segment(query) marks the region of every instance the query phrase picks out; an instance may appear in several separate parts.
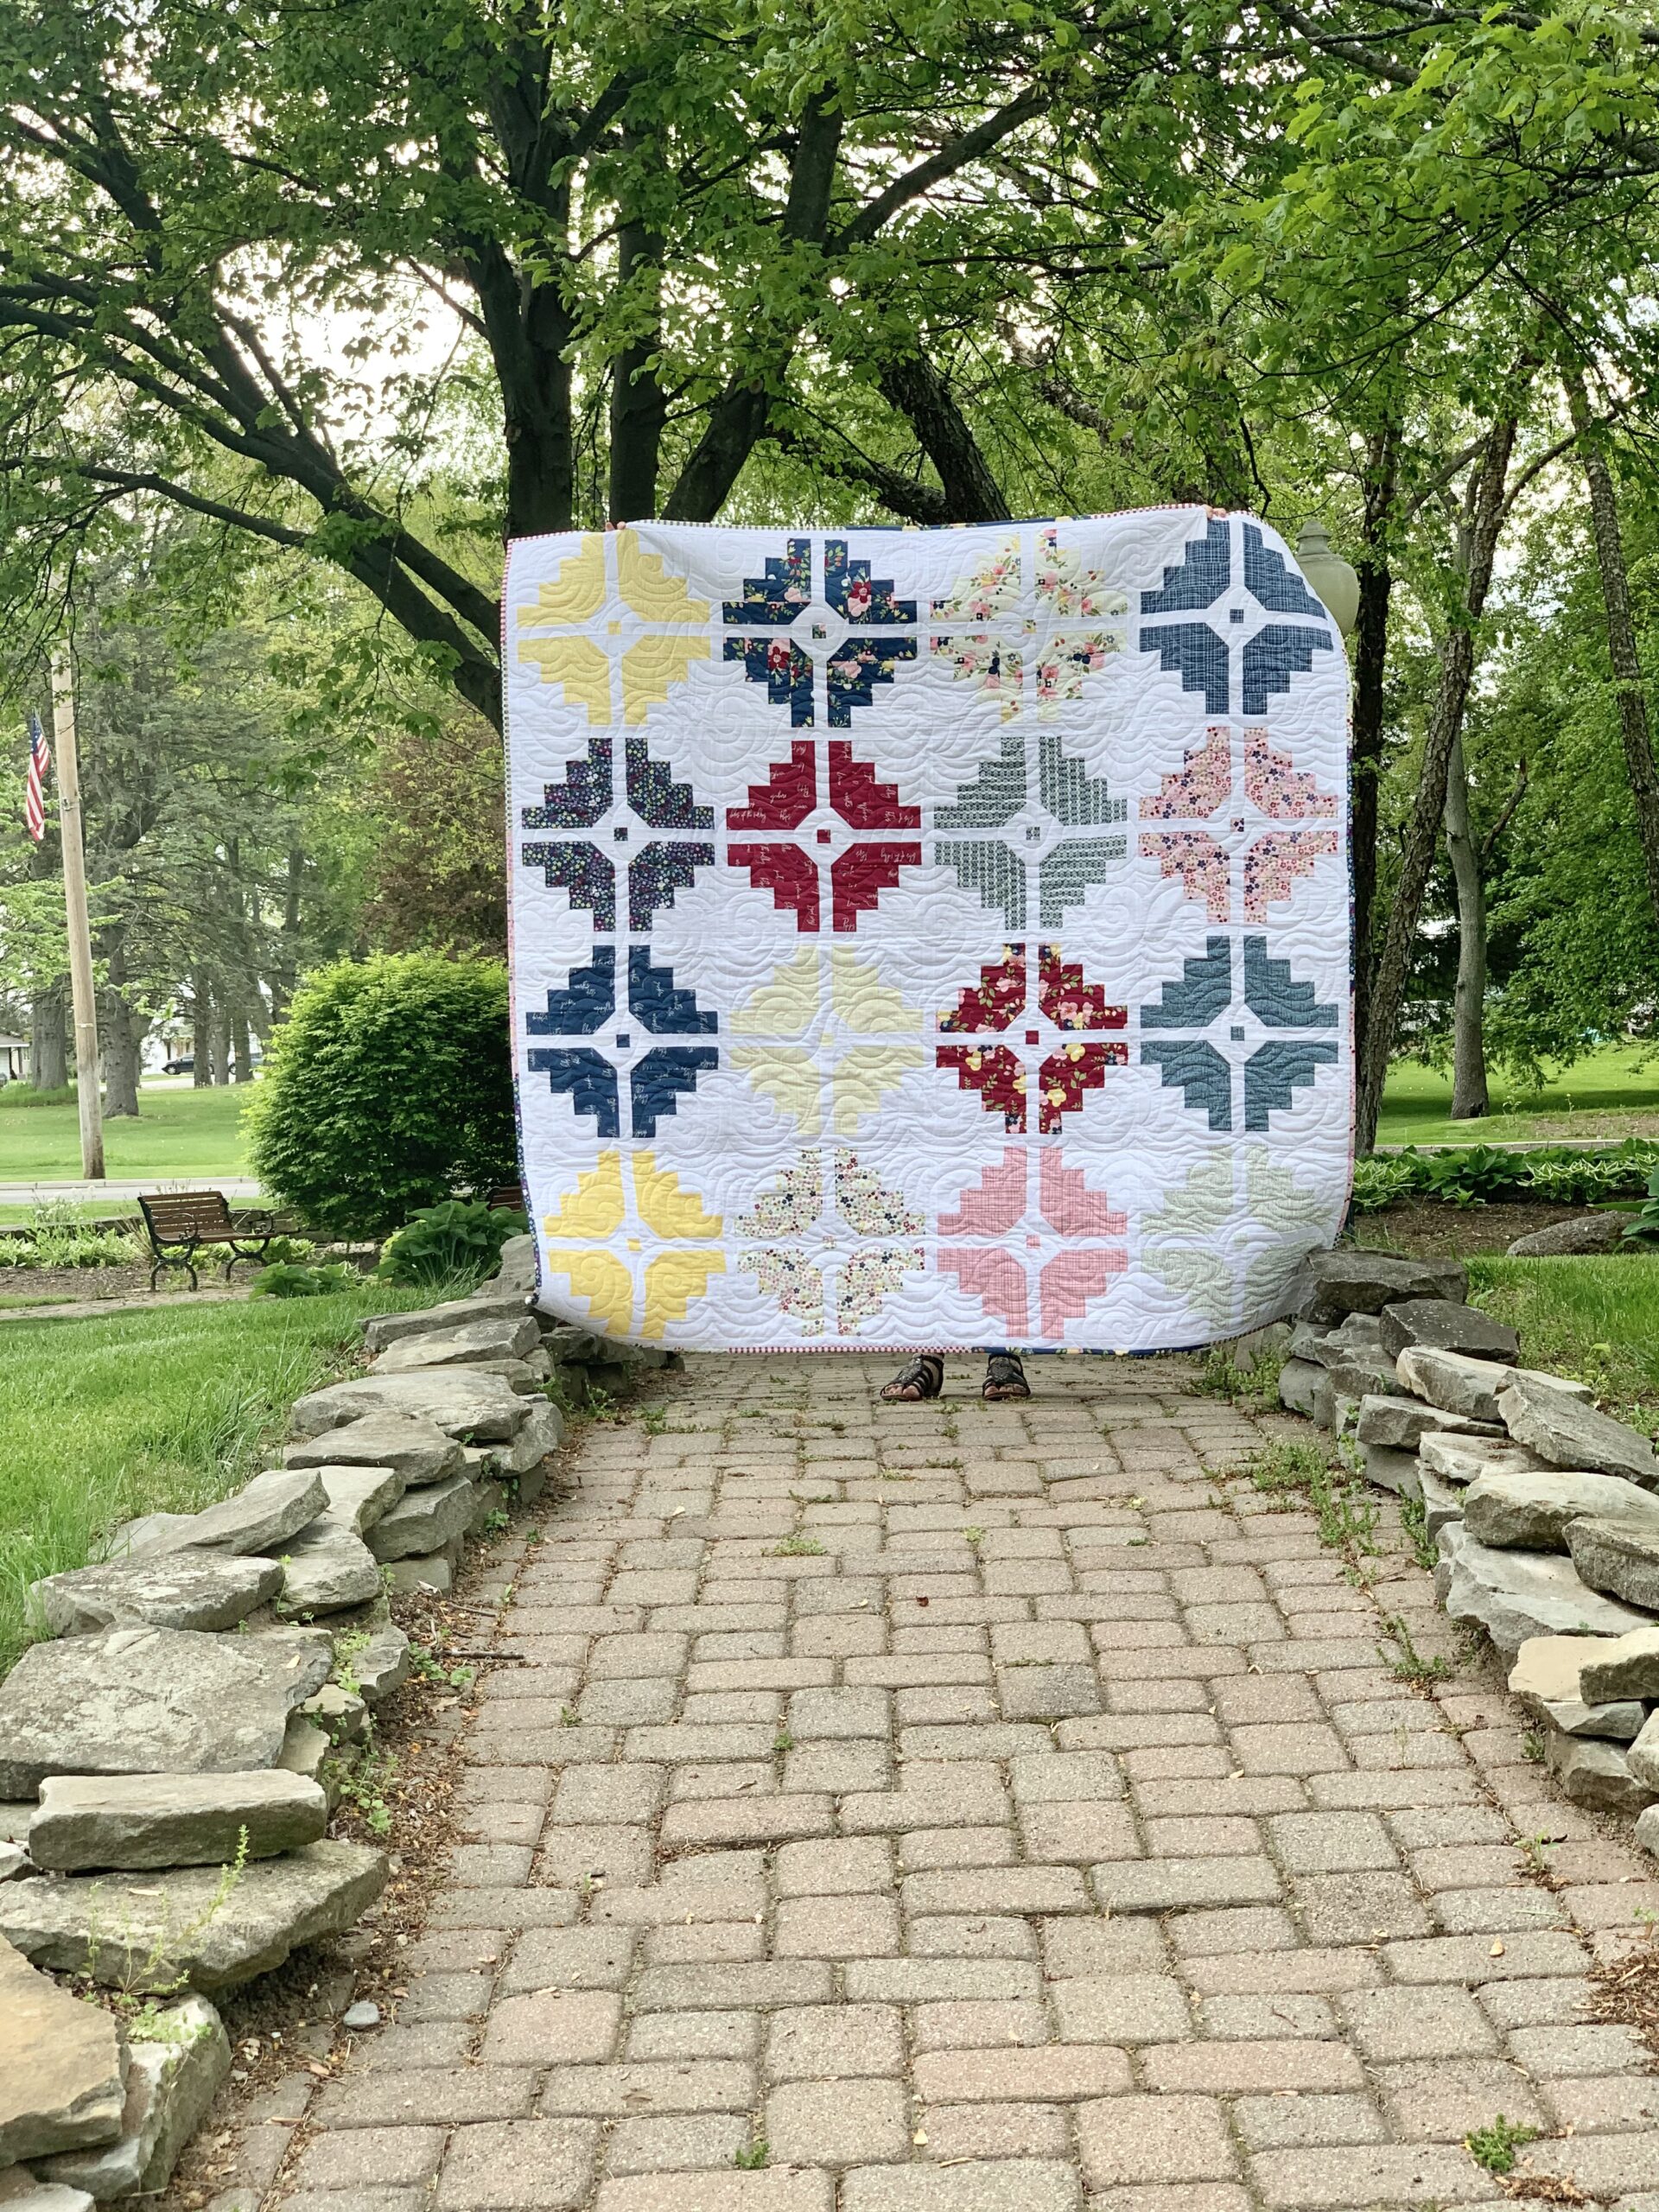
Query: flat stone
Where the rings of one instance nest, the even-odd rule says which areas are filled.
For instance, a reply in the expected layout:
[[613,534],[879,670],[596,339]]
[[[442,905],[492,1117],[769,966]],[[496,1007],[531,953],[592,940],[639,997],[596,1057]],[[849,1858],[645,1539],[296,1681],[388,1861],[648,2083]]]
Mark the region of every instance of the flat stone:
[[325,1731],[333,1745],[356,1743],[366,1733],[368,1713],[366,1701],[358,1694],[338,1682],[327,1682],[300,1708],[307,1719]]
[[1540,1718],[1564,1734],[1605,1738],[1629,1744],[1639,1734],[1646,1717],[1646,1707],[1638,1700],[1621,1700],[1590,1705],[1578,1700],[1542,1702],[1535,1708]]
[[1632,1768],[1631,1755],[1610,1742],[1549,1732],[1545,1738],[1546,1763],[1569,1802],[1592,1808],[1636,1815],[1652,1802],[1659,1792],[1640,1780]]
[[1630,1770],[1638,1785],[1659,1796],[1659,1712],[1647,1718],[1631,1743],[1628,1756]]
[[1583,1662],[1579,1694],[1588,1702],[1631,1698],[1648,1700],[1659,1699],[1659,1624],[1647,1624],[1628,1633],[1596,1643]]
[[308,1441],[289,1445],[283,1454],[286,1465],[318,1468],[350,1465],[391,1469],[410,1487],[438,1480],[461,1469],[464,1447],[432,1422],[398,1414],[365,1415]]
[[537,1352],[531,1360],[511,1357],[482,1359],[467,1363],[465,1371],[471,1375],[499,1377],[521,1396],[531,1396],[542,1391],[550,1368],[543,1356]]
[[1648,1499],[1645,1511],[1618,1510],[1573,1520],[1565,1531],[1566,1546],[1581,1578],[1592,1587],[1652,1613],[1659,1613],[1659,1506]]
[[505,1441],[517,1435],[530,1414],[526,1401],[499,1377],[473,1376],[462,1369],[441,1369],[409,1374],[378,1375],[334,1384],[296,1400],[291,1410],[291,1426],[297,1439],[308,1440],[367,1415],[393,1414],[424,1419],[454,1437],[487,1442]]
[[404,1475],[391,1467],[346,1464],[317,1465],[315,1471],[322,1481],[327,1496],[326,1519],[360,1536],[398,1502],[408,1486]]
[[30,1586],[29,1598],[52,1635],[80,1635],[121,1624],[145,1623],[170,1628],[215,1631],[229,1629],[274,1596],[281,1582],[281,1569],[274,1560],[256,1556],[242,1557],[210,1550],[184,1550],[157,1557],[127,1558],[46,1577]]
[[1423,1435],[1418,1446],[1421,1465],[1445,1481],[1463,1487],[1489,1474],[1542,1471],[1544,1465],[1536,1456],[1509,1442],[1471,1434],[1430,1432]]
[[1370,1481],[1393,1493],[1416,1501],[1421,1497],[1421,1467],[1415,1452],[1393,1450],[1382,1446],[1357,1440],[1354,1446],[1362,1471]]
[[29,1871],[32,1864],[23,1844],[8,1840],[0,1840],[0,1882],[18,1878]]
[[232,1496],[194,1516],[184,1516],[183,1523],[143,1548],[147,1554],[175,1551],[187,1547],[221,1549],[232,1554],[276,1555],[292,1536],[323,1510],[327,1500],[320,1481],[308,1471],[283,1469],[260,1473]]
[[205,1998],[192,1995],[144,2021],[143,2035],[130,2044],[125,2104],[118,2140],[99,2150],[73,2152],[53,2158],[43,2169],[47,2179],[84,2190],[96,2202],[163,2190],[183,2150],[232,2069],[231,2045],[217,2011]]
[[[1319,1365],[1326,1364],[1326,1349],[1334,1335],[1334,1330],[1327,1325],[1316,1325],[1299,1319],[1292,1325],[1285,1349],[1287,1360],[1306,1360]],[[1339,1358],[1345,1356],[1346,1346],[1333,1346],[1329,1352],[1330,1358]]]
[[372,1632],[364,1644],[340,1654],[341,1667],[367,1703],[372,1706],[389,1695],[408,1679],[411,1665],[410,1639],[402,1629],[390,1624]]
[[143,1626],[122,1627],[29,1647],[0,1688],[0,1797],[34,1794],[48,1775],[224,1772],[271,1766],[278,1756],[289,1711],[326,1680],[329,1663],[276,1637],[224,1636]]
[[381,1586],[375,1555],[361,1535],[326,1514],[290,1541],[283,1554],[282,1606],[289,1612],[300,1615],[326,1613],[365,1603],[380,1593]]
[[1353,1313],[1335,1328],[1300,1321],[1295,1324],[1287,1347],[1287,1357],[1309,1359],[1327,1368],[1369,1357],[1384,1357],[1380,1321],[1373,1315]]
[[326,1797],[330,1787],[325,1777],[325,1767],[334,1747],[327,1732],[302,1710],[291,1714],[276,1769],[324,1788]]
[[1402,1452],[1416,1451],[1422,1439],[1429,1433],[1455,1433],[1502,1440],[1507,1436],[1500,1425],[1484,1423],[1429,1405],[1416,1398],[1391,1395],[1367,1395],[1360,1400],[1355,1432],[1358,1441]]
[[1355,1407],[1366,1395],[1392,1394],[1397,1382],[1395,1362],[1380,1351],[1350,1352],[1335,1363],[1328,1363],[1326,1370],[1338,1401],[1351,1400]]
[[41,1966],[137,1991],[169,1991],[182,1981],[209,1993],[278,1967],[296,1945],[349,1929],[384,1889],[389,1869],[383,1852],[327,1839],[278,1858],[249,1863],[225,1892],[219,1868],[186,1867],[130,1881],[118,1876],[72,1876],[0,1886],[0,1934]]
[[1394,1357],[1409,1346],[1435,1349],[1512,1363],[1518,1360],[1520,1347],[1516,1332],[1475,1307],[1455,1300],[1429,1298],[1382,1307],[1379,1320],[1382,1349]]
[[371,2000],[359,2000],[348,2006],[341,2016],[341,2025],[351,2032],[366,2032],[378,2026],[382,2018],[380,2008]]
[[85,2190],[36,2178],[29,2169],[16,2166],[0,2171],[0,2205],[7,2212],[94,2212],[95,2200]]
[[1468,1291],[1467,1272],[1458,1263],[1421,1261],[1395,1255],[1346,1248],[1310,1254],[1290,1287],[1293,1310],[1307,1320],[1338,1322],[1355,1313],[1376,1315],[1388,1305],[1421,1299],[1463,1300]]
[[1646,1707],[1635,1698],[1593,1700],[1585,1696],[1581,1675],[1587,1664],[1615,1645],[1613,1639],[1578,1637],[1541,1637],[1530,1639],[1520,1647],[1507,1680],[1509,1689],[1526,1710],[1564,1733],[1628,1741],[1640,1730]]
[[1646,1494],[1621,1478],[1587,1471],[1546,1468],[1526,1471],[1491,1471],[1479,1477],[1465,1492],[1465,1517],[1469,1534],[1482,1544],[1566,1553],[1567,1525],[1581,1516],[1643,1512],[1659,1535],[1659,1507]]
[[391,1590],[406,1594],[420,1592],[447,1593],[454,1586],[462,1549],[460,1539],[435,1553],[412,1555],[386,1563],[386,1573]]
[[477,1488],[466,1476],[458,1475],[410,1492],[369,1531],[368,1544],[375,1560],[387,1561],[436,1551],[467,1533],[476,1503]]
[[506,1512],[507,1494],[501,1482],[491,1478],[474,1482],[475,1500],[467,1534],[474,1535],[484,1531],[493,1516]]
[[[20,1950],[0,1942],[0,2163],[11,2163],[111,2140],[118,2134],[124,2102],[124,2066],[119,2031],[113,2016],[75,1997],[29,1964]],[[54,1886],[41,1881],[0,1885],[0,1900]]]
[[525,1294],[512,1290],[491,1290],[414,1312],[372,1317],[363,1322],[365,1348],[376,1354],[396,1344],[420,1335],[442,1332],[481,1322],[499,1320],[518,1321],[526,1318]]
[[1516,1370],[1498,1399],[1498,1410],[1512,1438],[1554,1466],[1587,1468],[1624,1477],[1646,1489],[1659,1489],[1659,1462],[1649,1440],[1633,1429],[1596,1409],[1587,1396],[1556,1378]]
[[1420,1458],[1418,1477],[1427,1535],[1433,1541],[1442,1527],[1462,1520],[1464,1491],[1432,1471]]
[[527,1297],[536,1290],[537,1283],[537,1256],[535,1236],[526,1233],[507,1239],[501,1249],[497,1272],[480,1288],[482,1293],[517,1292]]
[[1523,1257],[1598,1255],[1617,1249],[1630,1215],[1611,1211],[1574,1217],[1517,1237],[1507,1249],[1507,1256]]
[[315,1783],[275,1769],[224,1774],[143,1774],[107,1777],[52,1776],[44,1780],[29,1837],[29,1855],[38,1867],[56,1872],[80,1872],[100,1868],[138,1870],[198,1864],[224,1865],[235,1859],[243,1836],[248,1858],[264,1858],[313,1842],[324,1834],[327,1813],[323,1794]]
[[[543,1345],[554,1363],[566,1363],[578,1366],[607,1357],[608,1349],[603,1338],[571,1324],[554,1323],[543,1315],[541,1319]],[[1268,1329],[1285,1327],[1281,1323],[1268,1324]],[[1259,1337],[1267,1334],[1264,1331],[1254,1332]]]
[[1282,1368],[1278,1380],[1281,1405],[1328,1427],[1333,1420],[1335,1393],[1325,1367],[1308,1360],[1291,1359]]
[[1568,1560],[1546,1554],[1487,1548],[1471,1538],[1462,1523],[1450,1523],[1438,1533],[1441,1558],[1436,1571],[1436,1593],[1452,1619],[1479,1623],[1504,1657],[1511,1659],[1526,1640],[1539,1636],[1568,1635],[1619,1636],[1643,1624],[1640,1615],[1586,1587]]
[[104,1546],[103,1558],[111,1560],[162,1554],[189,1544],[197,1519],[195,1515],[155,1512],[118,1524]]
[[535,1321],[521,1313],[517,1318],[474,1319],[462,1325],[417,1333],[391,1344],[374,1359],[372,1371],[377,1374],[394,1374],[453,1365],[466,1366],[478,1361],[521,1359],[539,1347],[539,1331]]
[[1547,1635],[1529,1638],[1516,1650],[1508,1677],[1507,1688],[1529,1710],[1538,1712],[1544,1701],[1580,1700],[1585,1697],[1580,1671],[1595,1653],[1607,1649],[1615,1640],[1573,1636]]
[[1485,1424],[1498,1425],[1497,1393],[1515,1371],[1504,1364],[1427,1347],[1408,1346],[1395,1362],[1398,1382],[1432,1405]]
[[498,1465],[507,1474],[522,1474],[538,1465],[547,1455],[558,1448],[563,1436],[563,1418],[558,1408],[543,1401],[537,1402],[524,1427],[506,1448],[498,1454]]

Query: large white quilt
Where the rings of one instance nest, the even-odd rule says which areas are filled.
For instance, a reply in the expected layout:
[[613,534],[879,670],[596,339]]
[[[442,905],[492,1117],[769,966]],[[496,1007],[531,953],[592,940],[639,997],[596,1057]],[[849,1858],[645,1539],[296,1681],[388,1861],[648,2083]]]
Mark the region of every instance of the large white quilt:
[[1334,1236],[1349,1188],[1351,1101],[1345,665],[1338,632],[1273,530],[1248,518],[1184,508],[943,531],[643,526],[515,543],[505,580],[514,1046],[523,1157],[547,1306],[621,1338],[708,1349],[1009,1346],[1141,1350],[1203,1343],[1273,1317],[1299,1256]]

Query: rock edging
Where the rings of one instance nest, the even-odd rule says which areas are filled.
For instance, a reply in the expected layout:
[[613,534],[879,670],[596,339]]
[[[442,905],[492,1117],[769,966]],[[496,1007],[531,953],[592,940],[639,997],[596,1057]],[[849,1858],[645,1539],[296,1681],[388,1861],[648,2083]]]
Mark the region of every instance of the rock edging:
[[1451,1618],[1485,1635],[1505,1662],[1510,1689],[1538,1724],[1541,1755],[1571,1802],[1635,1816],[1637,1840],[1659,1856],[1659,1459],[1649,1438],[1600,1411],[1586,1385],[1522,1366],[1515,1333],[1468,1305],[1465,1271],[1382,1254],[1340,1250],[1311,1255],[1293,1287],[1294,1314],[1233,1345],[1239,1365],[1281,1356],[1279,1402],[1336,1433],[1355,1470],[1407,1501],[1437,1550],[1436,1594]]
[[[102,1561],[35,1584],[30,1596],[49,1639],[32,1645],[0,1688],[0,2193],[68,2211],[162,2188],[231,2068],[229,2040],[209,1996],[280,1966],[296,1945],[346,1931],[378,1902],[390,1871],[383,1851],[325,1834],[346,1764],[372,1733],[372,1708],[407,1679],[411,1646],[389,1614],[387,1591],[448,1591],[469,1538],[493,1527],[509,1499],[529,1504],[542,1494],[567,1407],[586,1402],[591,1376],[609,1389],[665,1355],[625,1351],[533,1312],[534,1248],[527,1236],[504,1247],[499,1274],[468,1300],[365,1324],[371,1372],[297,1401],[283,1461],[200,1515],[148,1515],[117,1531]],[[177,2000],[124,2016],[72,1995],[51,1971]]]

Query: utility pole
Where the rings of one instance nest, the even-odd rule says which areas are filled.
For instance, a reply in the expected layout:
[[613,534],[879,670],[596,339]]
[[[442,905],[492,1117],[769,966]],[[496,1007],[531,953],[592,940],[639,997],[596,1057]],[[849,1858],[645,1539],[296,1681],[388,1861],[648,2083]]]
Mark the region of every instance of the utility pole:
[[71,971],[82,1171],[86,1180],[105,1179],[99,1080],[97,1020],[85,872],[84,842],[73,682],[69,651],[65,645],[54,656],[52,671],[54,744],[56,750],[67,932]]

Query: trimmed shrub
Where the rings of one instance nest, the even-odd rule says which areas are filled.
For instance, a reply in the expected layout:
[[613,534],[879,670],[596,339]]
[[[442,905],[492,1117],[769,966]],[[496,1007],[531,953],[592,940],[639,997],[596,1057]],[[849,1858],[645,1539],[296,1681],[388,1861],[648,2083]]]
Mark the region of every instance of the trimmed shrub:
[[505,969],[498,962],[410,953],[334,964],[308,979],[271,1040],[264,1074],[245,1109],[252,1164],[270,1197],[334,1235],[385,1236],[423,1207],[518,1178]]

